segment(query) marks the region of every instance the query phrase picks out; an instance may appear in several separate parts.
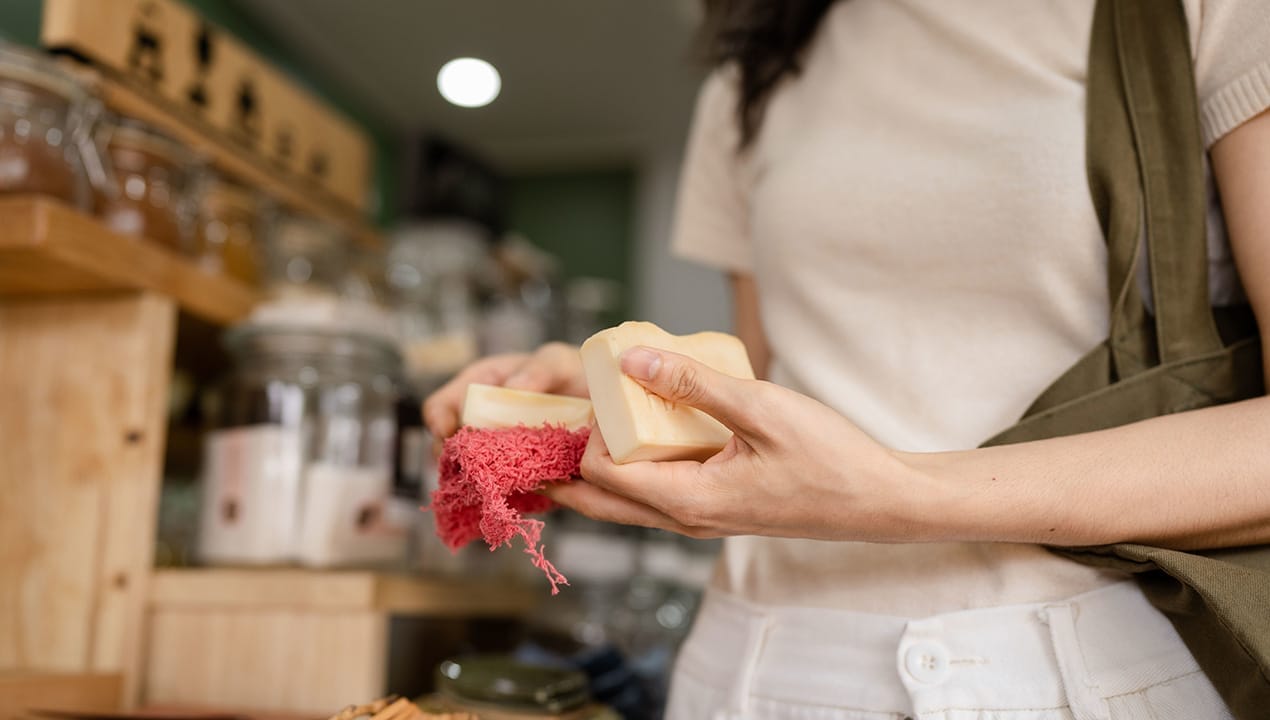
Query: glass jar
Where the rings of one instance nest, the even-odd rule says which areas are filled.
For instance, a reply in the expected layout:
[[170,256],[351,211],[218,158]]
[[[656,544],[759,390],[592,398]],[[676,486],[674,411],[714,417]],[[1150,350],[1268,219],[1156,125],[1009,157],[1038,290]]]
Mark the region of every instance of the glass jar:
[[92,130],[97,106],[81,83],[58,67],[47,57],[0,43],[0,193],[35,193],[57,198],[83,210],[91,206],[91,189],[86,167],[100,170],[100,160],[92,143]]
[[483,231],[469,223],[456,221],[431,221],[402,226],[394,231],[389,251],[387,276],[392,292],[408,377],[426,394],[478,357],[478,310],[476,294],[476,277],[487,258]]
[[270,296],[277,298],[315,296],[329,298],[337,295],[343,275],[346,243],[338,229],[329,224],[313,218],[280,213],[268,223],[264,271],[265,288]]
[[640,640],[641,628],[648,620],[648,608],[629,602],[637,575],[638,535],[630,529],[605,524],[574,514],[566,513],[551,519],[554,530],[550,545],[556,565],[566,569],[571,587],[540,607],[528,618],[527,643],[521,648],[519,657],[577,668],[589,675],[593,697],[617,709],[624,717],[645,720],[654,706],[634,661],[647,659],[632,641]]
[[346,270],[340,282],[341,308],[345,321],[355,327],[379,334],[397,337],[397,329],[392,311],[389,306],[390,292],[387,281],[386,254],[382,249],[360,245],[347,254]]
[[208,435],[204,457],[200,558],[213,563],[275,563],[295,561],[308,566],[379,565],[402,563],[408,537],[418,515],[417,502],[394,499],[392,492],[396,422],[395,406],[401,361],[394,347],[380,337],[307,328],[241,326],[230,331],[226,343],[234,359],[234,373],[221,394],[218,429]]
[[96,193],[97,212],[111,229],[122,234],[140,237],[183,254],[194,255],[194,213],[193,192],[200,169],[199,159],[183,145],[155,128],[138,120],[115,116],[101,124],[99,144],[105,149],[107,183]]
[[468,713],[483,717],[542,717],[546,720],[569,717],[584,720],[615,717],[605,709],[590,702],[586,674],[573,670],[521,662],[510,657],[495,655],[471,655],[442,661],[436,672],[437,697],[429,702],[446,711]]
[[257,196],[248,188],[208,173],[200,184],[200,210],[198,220],[198,240],[201,266],[207,271],[227,275],[253,287],[260,283],[260,249],[258,240],[259,204]]

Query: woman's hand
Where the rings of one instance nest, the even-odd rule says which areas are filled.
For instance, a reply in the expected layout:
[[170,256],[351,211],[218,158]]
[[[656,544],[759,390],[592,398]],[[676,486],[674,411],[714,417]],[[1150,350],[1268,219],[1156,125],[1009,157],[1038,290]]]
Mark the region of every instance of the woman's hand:
[[635,347],[622,356],[622,370],[652,392],[668,400],[705,411],[735,432],[727,446],[707,461],[613,463],[599,431],[593,432],[581,466],[581,482],[551,486],[546,492],[557,501],[595,519],[666,529],[699,538],[743,534],[842,540],[907,541],[937,538],[928,519],[940,511],[931,501],[935,495],[923,492],[924,478],[908,470],[896,454],[879,445],[837,412],[806,396],[769,383],[729,377],[679,354]]
[[459,429],[463,401],[469,384],[478,383],[529,391],[589,397],[578,348],[559,342],[544,345],[531,354],[523,353],[497,355],[482,359],[470,365],[426,399],[423,410],[424,420],[430,432],[439,440],[448,437]]

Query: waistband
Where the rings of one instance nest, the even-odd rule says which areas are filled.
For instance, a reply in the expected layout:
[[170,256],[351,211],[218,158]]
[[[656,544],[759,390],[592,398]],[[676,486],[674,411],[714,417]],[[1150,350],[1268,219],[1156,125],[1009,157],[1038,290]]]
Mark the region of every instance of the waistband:
[[968,610],[915,619],[828,609],[759,606],[719,591],[708,591],[692,633],[681,652],[677,670],[730,694],[780,701],[885,712],[925,714],[960,708],[1013,710],[1057,708],[1139,690],[1198,671],[1197,664],[1166,618],[1150,605],[1132,581],[1124,581],[1060,601]]

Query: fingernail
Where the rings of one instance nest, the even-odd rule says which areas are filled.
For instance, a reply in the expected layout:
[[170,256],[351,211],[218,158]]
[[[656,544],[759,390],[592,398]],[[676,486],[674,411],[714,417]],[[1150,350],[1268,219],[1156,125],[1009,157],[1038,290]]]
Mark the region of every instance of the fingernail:
[[662,365],[662,359],[659,353],[644,347],[630,348],[621,355],[620,364],[622,371],[631,377],[642,380],[650,380],[654,378]]

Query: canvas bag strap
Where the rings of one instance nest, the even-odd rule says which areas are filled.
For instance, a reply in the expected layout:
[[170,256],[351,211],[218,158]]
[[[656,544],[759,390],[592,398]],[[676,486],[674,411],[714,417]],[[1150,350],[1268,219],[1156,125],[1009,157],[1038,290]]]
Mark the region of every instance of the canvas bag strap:
[[1111,304],[1108,359],[1097,348],[1051,387],[1028,414],[1087,393],[1117,379],[1133,376],[1147,368],[1154,361],[1153,339],[1147,328],[1148,319],[1135,275],[1142,255],[1142,193],[1133,135],[1127,110],[1115,22],[1115,8],[1112,0],[1099,0],[1096,5],[1090,40],[1086,100],[1086,166],[1091,197],[1106,241],[1108,261],[1108,294]]
[[1164,364],[1219,350],[1222,344],[1211,309],[1209,297],[1206,228],[1207,200],[1197,98],[1185,10],[1180,0],[1112,0],[1119,65],[1142,186],[1142,216],[1145,223],[1159,359]]
[[[1162,360],[1205,355],[1222,346],[1209,308],[1205,228],[1206,200],[1196,102],[1185,13],[1181,3],[1152,0],[1098,0],[1092,24],[1087,79],[1086,165],[1091,198],[1108,246],[1109,339],[1092,350],[1053,382],[1024,413],[1026,418],[1156,367]],[[1139,265],[1147,261],[1143,238],[1149,237],[1152,286],[1159,290],[1154,321],[1146,311],[1138,276]]]

